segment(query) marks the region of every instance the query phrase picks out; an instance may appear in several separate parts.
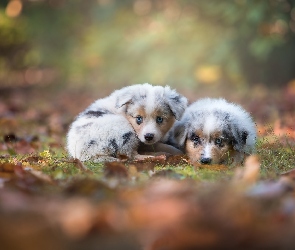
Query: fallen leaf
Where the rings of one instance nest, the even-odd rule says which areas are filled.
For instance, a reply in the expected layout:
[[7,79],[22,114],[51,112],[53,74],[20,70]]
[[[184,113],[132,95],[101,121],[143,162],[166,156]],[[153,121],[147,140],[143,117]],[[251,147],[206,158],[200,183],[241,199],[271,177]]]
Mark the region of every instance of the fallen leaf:
[[234,181],[240,182],[246,185],[250,185],[255,183],[258,180],[259,176],[260,166],[260,162],[258,156],[254,155],[249,155],[245,160],[244,167],[242,168],[237,168],[234,176],[233,181],[236,182]]
[[21,154],[31,154],[35,152],[36,152],[36,145],[32,145],[31,142],[29,142],[23,139],[22,139],[18,141],[12,144],[11,143],[12,148],[16,153]]
[[161,170],[156,172],[153,176],[154,178],[157,177],[163,177],[175,179],[181,179],[183,176],[170,169],[166,170]]
[[154,167],[159,163],[153,162],[148,162],[142,161],[144,162],[138,161],[130,163],[131,165],[128,166],[132,166],[136,168],[138,172],[147,171],[154,171]]
[[185,155],[170,155],[172,156],[168,156],[165,163],[171,165],[185,164],[189,164],[188,157]]
[[137,171],[153,171],[155,166],[157,165],[161,165],[165,164],[166,156],[164,155],[159,155],[161,156],[156,156],[148,158],[143,159],[141,160],[137,160],[129,163],[136,167]]
[[137,178],[139,174],[136,167],[137,166],[131,165],[129,167],[128,165],[128,170],[129,176],[134,177],[132,178]]
[[104,173],[106,177],[110,177],[127,178],[128,176],[128,170],[124,164],[120,162],[106,162],[105,164]]
[[77,167],[77,168],[83,172],[90,173],[94,173],[84,165],[79,159],[76,158],[67,162],[72,163]]
[[129,157],[125,155],[119,155],[121,154],[117,155],[117,157],[120,161],[124,162],[128,160],[129,158]]
[[106,184],[100,181],[93,179],[87,178],[79,179],[74,179],[69,183],[67,185],[64,190],[65,194],[72,196],[78,196],[91,197],[95,200],[103,200],[110,197],[114,195],[114,190],[110,189]]
[[70,237],[75,239],[79,239],[85,236],[90,230],[93,226],[93,223],[96,216],[96,212],[95,208],[88,200],[80,198],[74,198],[67,201],[61,208],[59,212],[59,220],[62,230]]
[[12,163],[0,163],[0,171],[3,172],[14,172],[14,169],[16,165]]
[[13,173],[7,172],[0,172],[0,179],[5,179],[6,180],[10,179],[15,175]]
[[17,177],[22,178],[24,178],[26,174],[25,170],[23,168],[21,163],[20,163],[14,166],[14,173],[15,173]]
[[29,172],[34,176],[39,179],[43,181],[51,184],[55,183],[51,177],[40,171],[34,169],[30,169]]

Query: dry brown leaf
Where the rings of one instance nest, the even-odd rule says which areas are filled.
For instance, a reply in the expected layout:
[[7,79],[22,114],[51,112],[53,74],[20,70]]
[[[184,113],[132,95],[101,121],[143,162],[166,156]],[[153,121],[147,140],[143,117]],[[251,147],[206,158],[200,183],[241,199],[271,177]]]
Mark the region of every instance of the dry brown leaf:
[[94,207],[90,202],[85,199],[75,198],[68,201],[61,207],[61,211],[59,213],[59,220],[62,230],[70,237],[75,239],[79,239],[83,237],[87,233],[88,233],[92,226],[96,215],[96,211]]
[[249,185],[253,184],[257,181],[259,177],[260,163],[259,157],[256,155],[249,155],[245,160],[244,167],[242,168],[237,168],[233,179],[234,181],[243,183],[244,184]]
[[164,178],[162,177],[176,179],[181,179],[182,175],[177,173],[174,171],[170,169],[166,170],[162,170],[158,171],[154,174],[153,175],[152,177],[155,178],[159,178],[157,177]]
[[23,139],[19,141],[16,141],[18,142],[12,144],[12,148],[14,149],[16,153],[21,154],[31,154],[35,152],[36,152],[36,145],[34,145],[30,142],[27,141]]
[[187,164],[189,163],[188,158],[186,155],[170,155],[172,156],[168,156],[165,163],[167,164],[174,165],[183,164]]
[[120,162],[106,162],[105,165],[104,173],[106,177],[110,177],[127,178],[128,176],[128,170],[124,164]]
[[30,169],[30,171],[29,171],[32,175],[41,180],[48,183],[52,184],[54,183],[53,179],[49,176],[40,171],[34,169]]
[[149,245],[149,249],[209,249],[213,246],[218,245],[218,241],[220,237],[217,232],[213,229],[209,229],[205,228],[201,229],[192,229],[182,226],[184,225],[178,225],[180,226],[171,228],[164,233],[160,234],[154,241],[145,243]]
[[0,179],[4,179],[7,180],[11,179],[14,175],[13,173],[7,172],[0,172]]
[[78,196],[91,197],[102,199],[107,198],[105,197],[113,196],[113,190],[111,189],[104,183],[95,179],[89,178],[77,178],[79,179],[74,179],[69,183],[68,184],[65,189],[65,194],[73,196]]
[[166,159],[166,156],[164,155],[155,155],[157,156],[148,157],[148,156],[142,159],[138,159],[133,161],[134,162],[145,163],[149,163],[153,162],[156,163],[160,163],[164,164]]
[[94,173],[86,167],[85,166],[79,159],[76,158],[68,162],[74,163],[74,164],[77,168],[83,172],[90,173]]
[[3,172],[14,172],[14,169],[16,165],[12,163],[0,163],[0,171]]
[[154,167],[159,163],[153,162],[147,162],[135,161],[137,162],[132,162],[130,166],[132,166],[136,168],[138,172],[139,171],[154,171]]
[[126,155],[123,155],[119,154],[118,156],[117,154],[117,158],[121,161],[124,162],[128,160],[130,158]]
[[162,199],[154,199],[152,200],[148,199],[144,199],[134,203],[128,210],[129,217],[133,225],[131,226],[140,227],[148,227],[153,230],[154,229],[174,225],[180,221],[189,211],[189,204],[181,201],[181,200],[174,197],[162,197]]
[[0,178],[5,180],[9,180],[15,176],[16,170],[17,172],[20,167],[21,169],[18,171],[22,171],[22,170],[21,163],[15,163],[17,164],[11,163],[0,163]]
[[131,165],[136,167],[137,171],[153,171],[155,166],[161,164],[165,164],[166,156],[164,155],[161,155],[153,157],[142,159],[143,160],[138,160],[130,162]]
[[128,172],[131,177],[137,178],[139,174],[136,167],[137,166],[131,165],[129,166],[128,167]]

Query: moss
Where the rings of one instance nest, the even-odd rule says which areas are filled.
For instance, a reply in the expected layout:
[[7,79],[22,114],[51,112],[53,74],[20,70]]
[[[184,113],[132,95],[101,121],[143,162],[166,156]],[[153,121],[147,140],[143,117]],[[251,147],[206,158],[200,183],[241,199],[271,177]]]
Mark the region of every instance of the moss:
[[[63,148],[57,148],[51,149],[47,143],[43,143],[41,152],[32,154],[9,154],[9,149],[0,153],[3,155],[0,159],[0,163],[8,162],[13,163],[21,162],[23,166],[33,168],[41,171],[55,179],[65,179],[70,177],[85,176],[90,176],[97,179],[104,179],[104,163],[84,162],[84,167],[90,170],[90,173],[79,168],[72,160],[68,158]],[[295,149],[292,145],[292,141],[287,139],[278,138],[272,134],[258,140],[257,145],[257,153],[261,162],[261,179],[272,179],[276,178],[281,174],[295,168]],[[190,179],[198,181],[210,181],[227,180],[231,178],[236,168],[232,166],[225,168],[221,166],[210,166],[196,167],[186,163],[184,164],[169,164],[165,165],[161,164],[155,166],[153,172],[147,170],[141,171],[137,170],[137,174],[129,173],[133,183],[140,183],[148,181],[152,175],[164,176],[168,178],[185,179]]]

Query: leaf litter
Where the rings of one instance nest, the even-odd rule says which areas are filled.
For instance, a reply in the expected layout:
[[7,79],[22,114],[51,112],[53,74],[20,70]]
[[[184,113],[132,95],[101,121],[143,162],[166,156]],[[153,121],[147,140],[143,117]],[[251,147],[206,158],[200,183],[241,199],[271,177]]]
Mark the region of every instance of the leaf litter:
[[[27,236],[37,243],[40,236],[35,230],[27,232],[27,227],[36,227],[36,219],[41,223],[37,226],[49,232],[46,240],[54,244],[57,249],[86,249],[84,243],[86,242],[87,249],[94,249],[98,245],[110,245],[110,238],[114,242],[111,249],[138,249],[139,245],[146,249],[184,249],[207,248],[244,248],[259,247],[263,248],[274,247],[287,249],[295,243],[294,235],[295,211],[295,181],[291,174],[287,173],[277,180],[269,181],[259,180],[260,164],[259,157],[251,156],[246,161],[243,167],[234,169],[234,175],[226,182],[199,182],[189,178],[181,179],[175,176],[176,172],[171,171],[153,173],[149,180],[135,185],[130,185],[133,176],[146,171],[141,165],[137,168],[137,162],[119,162],[105,163],[103,169],[104,178],[96,178],[94,172],[86,172],[87,176],[57,180],[39,170],[23,166],[21,162],[15,163],[0,163],[1,180],[6,179],[2,184],[0,195],[1,208],[0,213],[0,220],[4,220],[9,217],[10,222],[9,228],[15,233],[14,237],[19,237],[24,233],[21,228],[26,231]],[[7,246],[21,249],[22,241],[27,241],[21,238],[20,244],[8,242],[5,238]],[[118,184],[114,186],[109,183],[109,179],[118,179]],[[26,161],[36,162],[41,159],[30,156]],[[22,227],[18,228],[19,215],[23,215],[22,220]],[[0,232],[5,231],[5,225],[0,223]],[[0,234],[1,242],[3,237],[8,234]],[[37,245],[34,245],[29,249],[37,249]],[[54,232],[59,232],[58,238]],[[84,172],[83,167],[78,170]],[[149,159],[149,164],[154,161]],[[1,174],[6,174],[5,178]]]
[[[100,164],[89,162],[83,163],[76,159],[69,159],[63,149],[65,129],[69,123],[59,110],[52,110],[47,107],[39,110],[27,111],[21,106],[15,113],[0,117],[0,123],[2,127],[0,146],[0,233],[1,249],[47,249],[162,249],[235,248],[240,249],[263,248],[291,249],[295,244],[295,163],[293,133],[290,115],[285,115],[275,121],[273,130],[259,124],[261,140],[258,144],[257,156],[248,157],[243,166],[238,167],[219,165],[210,166],[193,164],[183,155],[170,157],[158,156],[154,158],[137,161],[131,161],[122,155],[119,162]],[[291,134],[287,142],[281,134]],[[261,109],[262,105],[254,105]]]

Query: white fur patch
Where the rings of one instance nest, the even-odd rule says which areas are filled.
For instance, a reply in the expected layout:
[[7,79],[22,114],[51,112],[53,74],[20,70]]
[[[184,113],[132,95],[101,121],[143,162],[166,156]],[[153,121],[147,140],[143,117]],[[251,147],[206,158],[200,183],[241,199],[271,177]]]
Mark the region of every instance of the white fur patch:
[[208,144],[205,145],[204,149],[203,158],[211,158],[212,145],[208,143]]
[[205,118],[204,126],[203,131],[203,133],[209,137],[211,133],[217,130],[218,128],[218,124],[216,119],[217,118],[212,115],[209,115],[209,116]]

